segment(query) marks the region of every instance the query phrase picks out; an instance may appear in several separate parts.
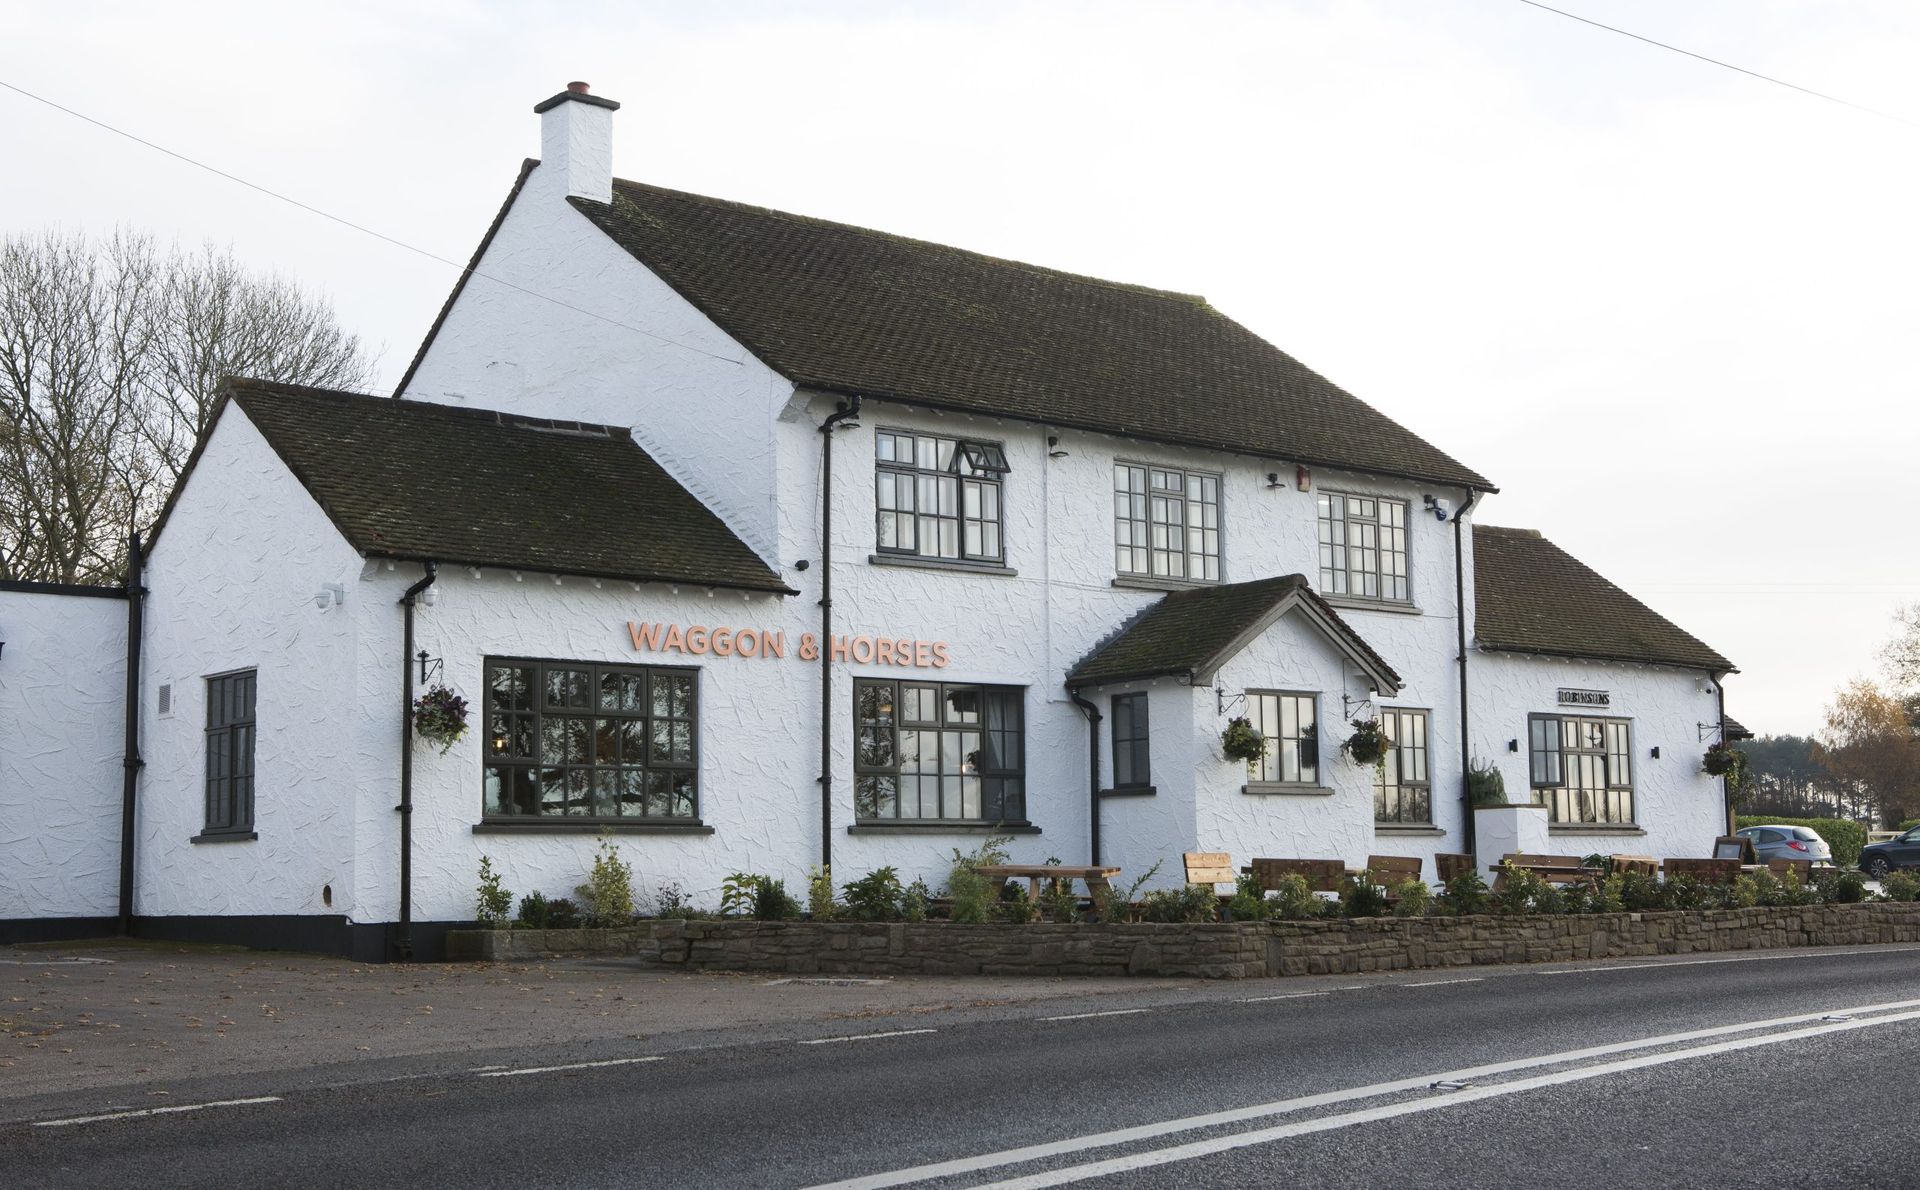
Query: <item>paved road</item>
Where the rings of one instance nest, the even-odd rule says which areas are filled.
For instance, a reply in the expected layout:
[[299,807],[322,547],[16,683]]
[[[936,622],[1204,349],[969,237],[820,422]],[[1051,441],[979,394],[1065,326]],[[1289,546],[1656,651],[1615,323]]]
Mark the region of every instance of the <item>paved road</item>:
[[1620,1185],[1733,1186],[1783,1178],[1860,1187],[1920,1185],[1910,1073],[1920,1061],[1920,947],[1884,948],[1349,979],[1267,981],[983,1007],[975,1011],[801,1024],[739,1045],[709,1031],[609,1045],[505,1049],[457,1062],[448,1055],[209,1078],[156,1102],[103,1091],[8,1100],[0,1130],[0,1186],[775,1186],[854,1185],[1391,1186],[1536,1184],[1549,1179]]

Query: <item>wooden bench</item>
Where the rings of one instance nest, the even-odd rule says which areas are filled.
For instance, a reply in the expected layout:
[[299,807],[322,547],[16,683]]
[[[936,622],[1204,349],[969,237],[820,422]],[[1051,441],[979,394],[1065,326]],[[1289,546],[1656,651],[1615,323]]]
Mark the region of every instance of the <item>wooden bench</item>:
[[1783,858],[1774,858],[1767,861],[1766,868],[1776,877],[1783,877],[1790,871],[1795,872],[1802,883],[1810,882],[1814,861]]
[[1742,863],[1736,859],[1685,858],[1668,858],[1661,864],[1665,879],[1670,880],[1680,876],[1685,876],[1702,883],[1730,884],[1742,873]]
[[1422,877],[1423,861],[1418,857],[1408,857],[1369,855],[1366,867],[1374,883],[1390,889],[1409,880],[1419,881]]
[[1473,856],[1466,854],[1442,853],[1435,856],[1436,872],[1442,884],[1448,883],[1456,877],[1474,871],[1475,861]]
[[1497,890],[1503,888],[1508,867],[1530,871],[1551,885],[1585,885],[1590,887],[1597,884],[1597,871],[1585,866],[1582,858],[1575,856],[1526,853],[1509,853],[1492,870],[1497,873],[1493,888]]
[[1242,870],[1254,875],[1263,891],[1275,891],[1286,876],[1295,875],[1303,876],[1313,892],[1339,892],[1348,873],[1345,863],[1340,860],[1272,858],[1255,858]]
[[1214,852],[1187,852],[1182,855],[1187,884],[1204,886],[1218,894],[1220,883],[1237,885],[1237,877],[1232,864],[1230,853]]

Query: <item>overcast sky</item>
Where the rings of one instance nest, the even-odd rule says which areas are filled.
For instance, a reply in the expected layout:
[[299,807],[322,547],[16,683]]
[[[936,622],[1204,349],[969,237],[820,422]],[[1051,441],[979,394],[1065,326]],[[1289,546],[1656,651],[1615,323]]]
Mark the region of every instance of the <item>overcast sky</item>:
[[[1920,595],[1912,529],[1920,259],[1914,236],[1919,131],[1505,0],[841,4],[135,3],[13,0],[0,49],[1,79],[437,255],[464,262],[538,138],[531,106],[576,77],[618,101],[614,165],[620,176],[894,231],[1094,275],[1194,292],[1499,483],[1480,519],[1540,530],[1736,661],[1728,710],[1758,731],[1810,731],[1838,682],[1874,669],[1895,606]],[[383,347],[381,383],[392,387],[452,283],[453,272],[0,90],[0,231],[137,227],[186,242],[229,242],[250,266],[282,271],[332,296],[343,322]],[[1920,7],[1907,0],[1565,0],[1557,6],[1920,122]]]

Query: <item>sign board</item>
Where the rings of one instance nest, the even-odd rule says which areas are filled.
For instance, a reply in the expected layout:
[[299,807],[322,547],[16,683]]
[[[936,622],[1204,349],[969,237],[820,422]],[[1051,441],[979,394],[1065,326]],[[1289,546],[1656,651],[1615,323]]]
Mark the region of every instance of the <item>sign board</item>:
[[1714,848],[1714,859],[1735,860],[1745,864],[1757,863],[1752,841],[1749,837],[1735,835],[1716,838]]
[[[628,622],[627,631],[634,651],[704,656],[784,659],[789,656],[789,644],[785,631],[735,627]],[[828,650],[831,661],[901,667],[943,669],[950,663],[948,642],[863,635],[833,635]],[[821,653],[817,635],[810,632],[800,634],[792,655],[802,661],[817,661]]]
[[1603,690],[1592,690],[1561,688],[1558,691],[1558,703],[1563,706],[1586,706],[1605,707],[1610,706],[1610,692]]

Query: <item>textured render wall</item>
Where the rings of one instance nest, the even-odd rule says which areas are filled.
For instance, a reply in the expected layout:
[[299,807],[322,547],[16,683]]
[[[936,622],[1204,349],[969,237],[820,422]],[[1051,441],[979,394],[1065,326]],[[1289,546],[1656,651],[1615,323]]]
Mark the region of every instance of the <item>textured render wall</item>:
[[1114,776],[1112,750],[1111,695],[1140,690],[1148,695],[1149,761],[1155,792],[1150,796],[1120,796],[1103,799],[1102,861],[1123,867],[1122,881],[1129,885],[1158,863],[1161,868],[1147,887],[1178,887],[1184,880],[1181,852],[1202,849],[1195,841],[1195,809],[1194,692],[1170,678],[1140,683],[1126,683],[1084,692],[1108,718],[1101,724],[1101,758],[1103,785],[1111,787]]
[[781,488],[773,445],[773,416],[793,389],[603,234],[565,200],[566,182],[559,170],[536,166],[497,232],[475,276],[471,277],[402,396],[422,400],[631,427],[637,440],[765,557],[773,558],[775,508]]
[[0,920],[105,916],[117,913],[127,604],[117,599],[0,591],[0,770]]
[[[361,784],[360,758],[341,727],[352,696],[356,619],[373,611],[359,606],[361,562],[238,407],[229,404],[150,556],[143,688],[143,755],[136,855],[136,912],[141,915],[348,914],[362,921],[351,900],[354,803]],[[246,667],[258,670],[255,817],[257,841],[190,844],[204,826],[205,677]],[[322,611],[312,598],[326,584],[341,584],[347,602]],[[155,714],[157,686],[172,685],[175,712],[164,720]]]
[[[1700,771],[1705,744],[1695,725],[1718,722],[1718,698],[1699,689],[1702,673],[1660,667],[1576,662],[1500,653],[1476,652],[1472,658],[1475,755],[1492,760],[1502,773],[1510,801],[1527,795],[1529,787],[1527,716],[1531,713],[1560,714],[1556,691],[1562,687],[1610,690],[1611,706],[1591,709],[1595,715],[1632,719],[1636,824],[1644,833],[1551,830],[1554,845],[1570,853],[1617,852],[1665,857],[1710,856],[1712,839],[1725,831],[1725,814],[1721,781]],[[1518,752],[1507,751],[1509,740],[1518,740]],[[1661,750],[1660,760],[1649,756],[1655,746]]]
[[[470,699],[473,728],[447,755],[421,742],[414,751],[414,917],[419,920],[471,919],[479,857],[487,854],[517,897],[531,891],[568,896],[587,874],[597,842],[593,834],[475,834],[483,803],[483,659],[488,655],[699,667],[700,712],[698,747],[700,814],[713,834],[622,834],[618,841],[644,905],[662,881],[676,881],[702,905],[716,906],[723,877],[737,870],[771,873],[803,897],[807,866],[818,860],[817,738],[811,732],[818,668],[799,659],[794,603],[769,596],[669,587],[526,574],[517,582],[509,571],[442,569],[434,606],[417,609],[416,647],[445,662],[442,679]],[[352,733],[368,773],[360,803],[362,882],[357,896],[371,920],[392,920],[397,913],[399,729],[401,613],[395,602],[420,568],[375,569],[356,591],[370,613],[361,649]],[[628,620],[786,630],[787,657],[779,659],[640,653],[633,649],[627,628]]]

